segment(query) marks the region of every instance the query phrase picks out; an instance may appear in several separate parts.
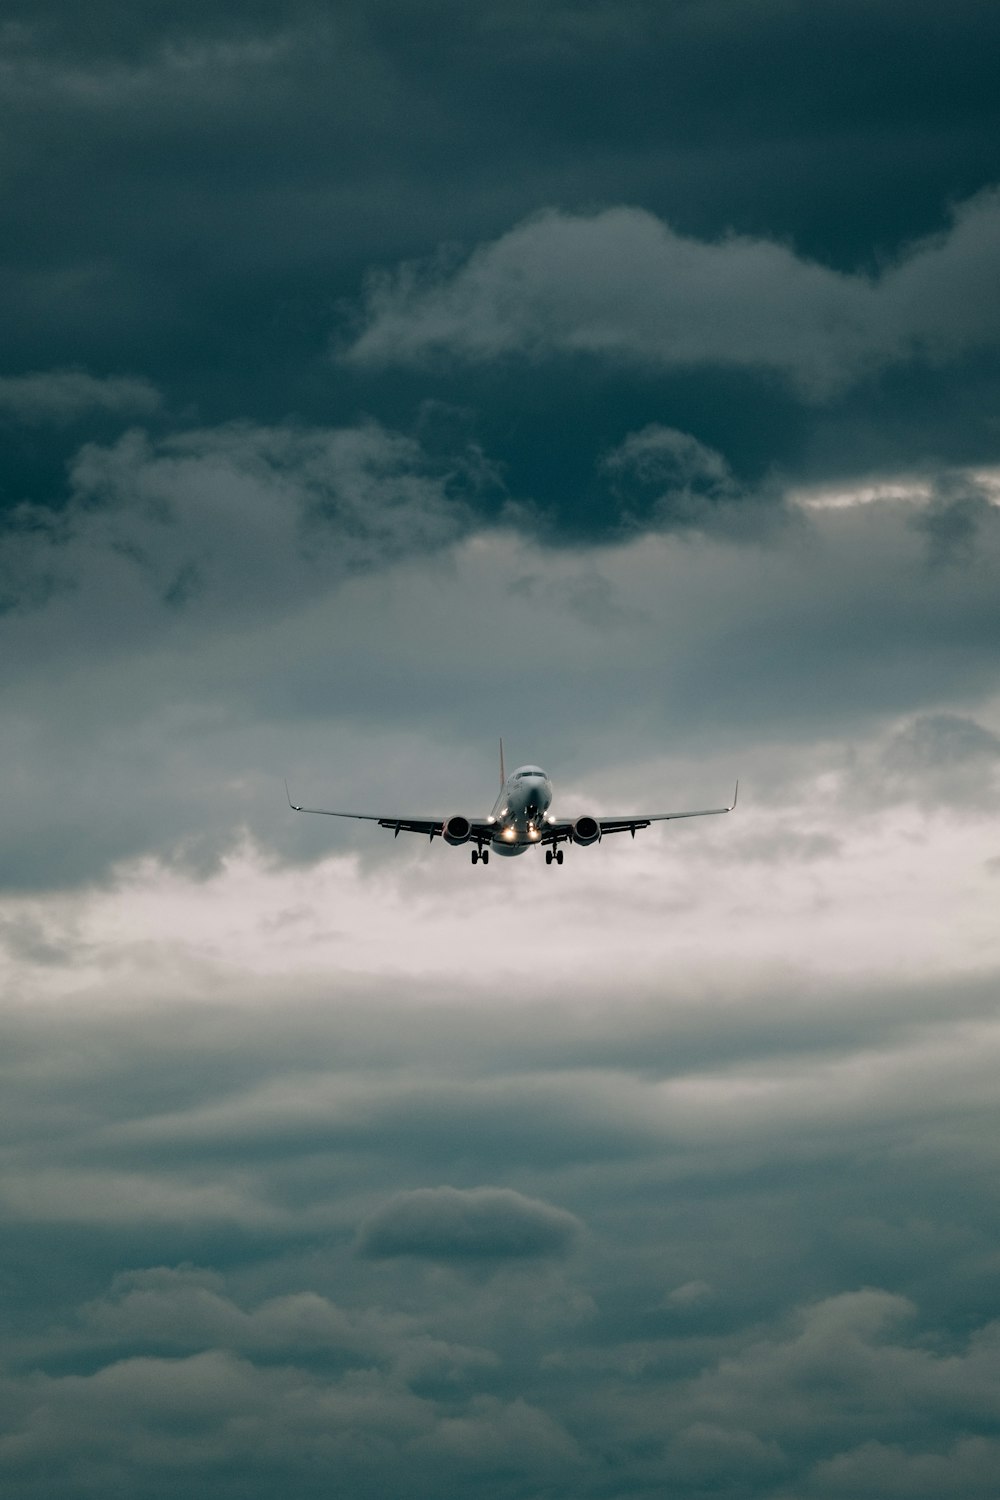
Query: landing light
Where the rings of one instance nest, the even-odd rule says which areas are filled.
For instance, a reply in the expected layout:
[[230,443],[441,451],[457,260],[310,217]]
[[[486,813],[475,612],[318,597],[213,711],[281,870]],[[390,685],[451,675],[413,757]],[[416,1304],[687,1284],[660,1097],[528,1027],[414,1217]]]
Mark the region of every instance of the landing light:
[[508,840],[513,840],[515,837],[515,830],[512,828],[505,828],[503,832],[503,837]]

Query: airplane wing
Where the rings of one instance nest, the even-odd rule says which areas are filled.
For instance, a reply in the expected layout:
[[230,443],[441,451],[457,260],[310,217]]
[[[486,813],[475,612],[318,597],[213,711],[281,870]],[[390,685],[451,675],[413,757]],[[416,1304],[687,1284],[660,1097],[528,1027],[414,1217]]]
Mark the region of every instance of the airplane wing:
[[[443,835],[446,819],[423,818],[398,815],[381,815],[307,807],[292,802],[286,781],[285,786],[289,807],[298,812],[376,822],[380,827],[393,829],[395,837],[401,832],[411,832],[428,836],[430,840]],[[483,820],[470,820],[472,841],[487,843],[492,841],[496,827]]]
[[[607,834],[629,831],[634,839],[637,830],[644,829],[654,822],[728,813],[736,808],[738,796],[738,784],[737,780],[732,804],[717,808],[646,814],[635,814],[594,819],[599,828],[601,837]],[[539,842],[553,844],[570,838],[575,820],[558,820],[548,824]]]

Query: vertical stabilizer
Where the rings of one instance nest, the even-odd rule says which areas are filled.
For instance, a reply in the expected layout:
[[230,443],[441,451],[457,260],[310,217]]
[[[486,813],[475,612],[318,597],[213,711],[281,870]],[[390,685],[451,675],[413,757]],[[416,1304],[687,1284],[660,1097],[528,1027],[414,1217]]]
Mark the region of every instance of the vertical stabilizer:
[[506,777],[505,778],[504,759],[503,742],[501,737],[499,742],[500,762],[500,786],[502,790],[505,785]]

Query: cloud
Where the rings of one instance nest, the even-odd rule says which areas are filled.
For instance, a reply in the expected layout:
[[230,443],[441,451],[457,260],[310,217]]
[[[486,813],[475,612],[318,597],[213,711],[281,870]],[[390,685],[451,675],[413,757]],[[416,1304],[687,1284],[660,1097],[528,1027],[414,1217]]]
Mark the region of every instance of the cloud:
[[92,549],[117,554],[157,581],[162,603],[180,608],[204,595],[231,608],[241,596],[252,609],[301,587],[311,566],[320,569],[317,583],[328,584],[332,575],[448,543],[469,524],[461,499],[478,481],[466,461],[433,463],[413,440],[373,424],[332,430],[265,429],[243,424],[175,435],[156,444],[140,433],[129,434],[112,447],[86,446],[71,468],[77,509],[73,517]]
[[887,738],[870,768],[871,786],[874,797],[912,800],[926,807],[975,810],[992,801],[995,787],[1000,781],[1000,736],[971,717],[948,713],[923,714],[898,726]]
[[687,433],[655,423],[627,435],[623,442],[604,456],[600,466],[622,508],[626,523],[674,529],[720,530],[738,534],[742,529],[760,540],[763,504],[777,502],[777,494],[751,494],[739,485],[724,457]]
[[933,486],[929,504],[918,511],[913,520],[914,527],[926,537],[931,562],[937,565],[974,563],[981,534],[985,527],[997,528],[999,524],[996,481],[988,482],[970,475],[945,475]]
[[49,422],[61,425],[73,422],[86,415],[107,413],[133,417],[153,414],[161,404],[161,395],[150,382],[142,378],[121,376],[95,377],[82,370],[62,369],[17,376],[0,377],[0,413],[8,413],[22,423],[39,424]]
[[716,366],[772,371],[788,379],[802,397],[821,401],[879,370],[915,361],[942,362],[994,343],[1000,330],[990,289],[1000,242],[1000,194],[990,190],[958,207],[948,232],[909,244],[878,276],[839,272],[803,257],[778,241],[734,235],[711,242],[685,237],[644,209],[618,206],[584,216],[548,209],[476,249],[462,262],[409,263],[369,281],[363,327],[343,356],[356,366],[395,365],[448,356],[471,363],[518,355],[537,360],[559,354],[584,354],[618,363],[664,369]]
[[72,1486],[80,1479],[108,1488],[126,1469],[133,1485],[155,1484],[164,1470],[196,1475],[209,1468],[223,1471],[213,1484],[214,1493],[244,1492],[253,1470],[266,1463],[300,1466],[293,1455],[303,1450],[350,1476],[356,1467],[376,1460],[379,1452],[402,1446],[434,1425],[434,1406],[366,1371],[333,1384],[300,1367],[258,1365],[216,1349],[182,1358],[141,1356],[119,1360],[92,1373],[45,1376],[7,1394],[14,1397],[13,1421],[0,1446],[0,1459],[15,1482],[33,1477],[40,1465],[59,1466]]
[[[186,719],[193,687],[220,650],[230,658],[221,697],[212,687],[210,715],[228,721],[239,679],[256,695],[269,682],[285,697],[292,681],[321,642],[325,661],[341,664],[364,642],[357,623],[345,627],[333,652],[311,610],[323,613],[345,582],[408,557],[441,555],[474,524],[472,499],[495,480],[476,449],[429,456],[415,440],[371,422],[348,428],[259,428],[246,423],[180,433],[160,439],[133,430],[111,445],[86,443],[71,464],[71,496],[62,508],[23,503],[8,518],[0,560],[0,627],[5,685],[16,675],[30,698],[49,672],[66,675],[65,691],[51,693],[49,710],[66,721],[55,735],[42,731],[35,765],[48,761],[48,795],[61,801],[58,743],[76,743],[72,779],[80,789],[88,722],[100,739],[116,724],[118,751],[110,750],[94,786],[75,806],[97,809],[120,796],[123,783],[110,767],[133,731],[145,738],[149,710]],[[130,820],[105,805],[90,836],[66,838],[75,815],[64,807],[58,843],[69,868],[103,859],[108,846],[142,848],[124,825]],[[208,808],[194,826],[168,812],[176,858],[208,869],[233,839],[233,830],[217,839],[217,815]],[[4,732],[23,744],[39,727],[33,709],[9,700]],[[145,782],[140,822],[156,815],[166,763],[157,753]],[[29,883],[45,860],[46,841],[37,828],[15,863]],[[330,699],[320,687],[312,661],[300,706],[311,719]],[[92,673],[111,674],[106,690],[96,697],[77,689]],[[283,634],[294,620],[305,633],[294,643]],[[188,685],[166,686],[178,670]],[[357,685],[343,701],[357,702]],[[259,631],[259,648],[248,642]]]
[[681,1310],[686,1310],[697,1307],[711,1301],[713,1294],[712,1289],[708,1283],[698,1280],[694,1280],[675,1287],[664,1300],[664,1306]]
[[307,1289],[244,1303],[219,1273],[190,1265],[152,1267],[118,1274],[107,1293],[81,1306],[70,1325],[31,1347],[35,1359],[64,1356],[71,1347],[79,1355],[109,1359],[148,1349],[169,1356],[219,1350],[258,1361],[323,1362],[328,1370],[377,1368],[392,1372],[410,1384],[430,1379],[457,1389],[498,1364],[494,1352],[433,1338],[420,1319],[399,1312],[342,1307],[326,1296]]
[[903,1446],[873,1440],[816,1464],[807,1493],[811,1497],[856,1497],[862,1500],[989,1500],[995,1495],[997,1466],[1000,1462],[1000,1442],[990,1436],[969,1436],[950,1445],[944,1450],[907,1451]]
[[371,424],[335,429],[261,428],[243,424],[176,434],[158,441],[133,430],[110,446],[88,443],[72,459],[70,503],[58,511],[24,503],[8,517],[3,558],[3,603],[7,610],[30,610],[51,600],[71,602],[94,623],[139,629],[143,610],[162,628],[194,611],[202,628],[211,616],[280,611],[292,600],[324,592],[348,573],[447,545],[472,524],[467,500],[492,477],[477,453],[430,458],[413,439]]
[[47,508],[23,505],[15,512],[6,545],[3,581],[6,608],[28,607],[54,593],[95,594],[92,616],[120,630],[129,611],[133,630],[143,607],[165,623],[164,613],[249,613],[282,607],[305,592],[316,593],[347,572],[446,544],[467,528],[470,518],[463,500],[483,482],[484,468],[476,456],[432,461],[411,439],[372,424],[335,429],[262,428],[241,424],[176,434],[158,441],[132,430],[111,446],[89,443],[79,450],[71,466],[71,503],[55,517]]
[[409,1256],[441,1260],[500,1260],[565,1254],[581,1225],[567,1212],[507,1189],[485,1188],[465,1190],[444,1187],[435,1189],[422,1189],[398,1195],[366,1221],[359,1232],[359,1253],[370,1258]]

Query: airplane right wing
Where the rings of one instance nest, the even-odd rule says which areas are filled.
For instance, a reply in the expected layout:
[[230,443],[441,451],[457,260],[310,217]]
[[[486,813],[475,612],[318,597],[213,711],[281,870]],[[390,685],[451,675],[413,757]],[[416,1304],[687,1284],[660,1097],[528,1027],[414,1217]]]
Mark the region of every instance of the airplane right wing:
[[646,814],[634,814],[601,818],[585,818],[581,820],[559,820],[548,824],[543,831],[540,842],[555,844],[561,841],[571,839],[578,821],[593,826],[593,841],[588,835],[585,841],[590,843],[607,834],[629,831],[634,839],[636,831],[647,827],[654,822],[729,813],[736,808],[739,784],[737,780],[732,804],[718,808]]

